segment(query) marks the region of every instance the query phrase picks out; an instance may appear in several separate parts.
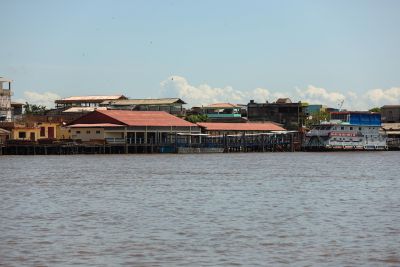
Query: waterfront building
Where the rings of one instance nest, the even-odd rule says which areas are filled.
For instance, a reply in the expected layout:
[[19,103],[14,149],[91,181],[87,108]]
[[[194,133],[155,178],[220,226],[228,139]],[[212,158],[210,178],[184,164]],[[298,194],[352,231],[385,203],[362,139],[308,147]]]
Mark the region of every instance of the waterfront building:
[[113,100],[109,100],[103,101],[99,106],[104,107],[111,110],[125,110],[146,111],[164,111],[170,114],[181,116],[185,115],[185,110],[182,106],[187,103],[179,98],[159,98],[155,99],[133,99]]
[[387,123],[400,123],[400,105],[385,105],[381,107],[382,122]]
[[35,125],[15,125],[11,130],[11,138],[9,139],[16,140],[22,140],[27,141],[25,140],[33,141],[37,141],[40,135],[40,127],[39,127]]
[[283,125],[286,129],[293,130],[297,130],[304,125],[307,116],[306,111],[307,104],[299,102],[293,104],[289,98],[279,98],[276,102],[272,103],[264,102],[266,103],[257,103],[252,100],[248,103],[247,108],[247,116],[249,121],[270,121],[278,123]]
[[95,108],[99,106],[102,102],[106,101],[119,100],[126,99],[128,98],[122,95],[100,95],[98,96],[73,96],[57,100],[55,100],[56,108],[57,109],[66,109],[72,107],[88,107]]
[[344,112],[331,112],[331,121],[324,121],[319,124],[313,126],[311,130],[306,135],[304,145],[306,149],[330,149],[335,150],[339,149],[360,150],[382,150],[387,149],[387,136],[381,132],[381,116],[379,113],[363,112],[354,112],[346,111]]
[[202,133],[207,134],[213,136],[226,135],[224,134],[232,135],[255,134],[274,132],[287,131],[280,126],[273,123],[253,123],[249,122],[245,123],[226,123],[206,122],[196,123],[201,128]]
[[12,80],[2,77],[0,77],[0,121],[11,121],[12,119],[12,111],[11,100],[12,92],[11,88]]
[[179,118],[164,111],[140,111],[118,110],[96,110],[70,123],[68,126],[71,130],[71,138],[75,140],[90,141],[102,140],[111,143],[149,144],[155,144],[173,142],[174,138],[177,134],[200,134],[200,128],[196,125]]

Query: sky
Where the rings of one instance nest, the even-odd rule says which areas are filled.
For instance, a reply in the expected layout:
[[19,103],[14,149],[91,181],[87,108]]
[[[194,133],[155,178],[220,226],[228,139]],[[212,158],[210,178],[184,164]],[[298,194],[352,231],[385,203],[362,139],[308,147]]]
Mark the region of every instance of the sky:
[[14,100],[54,106],[54,99],[76,95],[94,95],[123,94],[131,98],[181,97],[189,106],[223,102],[246,104],[251,98],[259,102],[274,101],[279,97],[288,97],[293,100],[336,107],[344,100],[343,108],[361,110],[386,104],[400,104],[400,1],[378,0],[374,1],[362,0],[343,1],[339,0],[304,0],[248,1],[222,0],[182,1],[166,0],[162,1],[46,0],[0,0],[1,13],[0,18],[0,76],[13,79]]

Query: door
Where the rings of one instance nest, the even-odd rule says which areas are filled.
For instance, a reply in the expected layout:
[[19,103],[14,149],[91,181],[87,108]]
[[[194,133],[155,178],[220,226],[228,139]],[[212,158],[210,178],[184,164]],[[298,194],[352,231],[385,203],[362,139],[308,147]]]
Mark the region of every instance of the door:
[[35,134],[36,133],[32,132],[30,134],[30,139],[31,141],[35,141]]
[[48,127],[48,138],[50,139],[54,139],[54,127]]

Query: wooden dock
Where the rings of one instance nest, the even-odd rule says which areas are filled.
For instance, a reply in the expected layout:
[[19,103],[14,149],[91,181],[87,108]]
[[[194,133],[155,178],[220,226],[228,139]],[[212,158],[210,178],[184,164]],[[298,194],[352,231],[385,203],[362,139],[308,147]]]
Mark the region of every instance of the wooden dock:
[[129,141],[117,143],[90,143],[62,142],[45,143],[29,142],[11,142],[0,147],[0,155],[63,155],[86,154],[140,154],[163,153],[208,153],[223,152],[227,153],[240,152],[273,152],[277,151],[288,152],[299,151],[301,148],[301,139],[298,134],[274,134],[268,135],[237,135],[209,136],[201,138],[181,137],[175,138],[175,142],[155,143],[132,143]]

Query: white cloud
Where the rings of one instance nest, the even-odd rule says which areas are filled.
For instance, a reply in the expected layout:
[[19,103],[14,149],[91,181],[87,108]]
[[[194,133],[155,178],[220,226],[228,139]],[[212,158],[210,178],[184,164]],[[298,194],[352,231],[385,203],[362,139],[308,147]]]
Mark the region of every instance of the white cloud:
[[388,104],[399,104],[400,100],[400,87],[393,87],[385,90],[383,89],[374,89],[367,92],[366,96],[370,102],[376,105],[379,105],[383,103]]
[[213,103],[223,102],[240,103],[247,104],[250,99],[265,102],[271,95],[268,89],[262,88],[257,88],[252,91],[243,91],[237,90],[230,86],[222,87],[224,88],[214,87],[207,84],[203,84],[196,86],[192,85],[183,77],[174,75],[160,83],[162,94],[165,97],[180,97],[190,105],[196,106],[207,105]]
[[373,107],[379,107],[388,104],[400,104],[400,87],[395,87],[387,89],[373,89],[360,94],[350,90],[337,91],[311,85],[304,88],[296,88],[291,92],[272,91],[264,88],[256,88],[252,90],[244,91],[237,90],[230,86],[222,87],[224,88],[214,87],[207,84],[203,84],[196,86],[189,83],[186,78],[179,76],[172,76],[160,83],[163,97],[179,97],[188,103],[188,106],[205,105],[212,103],[223,102],[240,103],[247,104],[252,98],[257,102],[263,102],[267,101],[272,102],[279,98],[289,97],[293,102],[298,101],[306,102],[310,104],[321,104],[336,108],[344,101],[343,108],[350,110],[367,110]]
[[301,101],[310,103],[311,104],[315,104],[320,103],[331,106],[335,106],[339,103],[346,98],[342,93],[336,92],[330,92],[324,88],[316,87],[312,85],[310,85],[306,88],[302,89],[296,88],[296,91]]
[[17,99],[16,101],[23,103],[27,102],[31,104],[42,105],[46,106],[48,108],[54,108],[54,101],[61,98],[58,94],[51,92],[47,92],[41,93],[33,91],[25,91],[24,93],[24,97],[21,99]]

